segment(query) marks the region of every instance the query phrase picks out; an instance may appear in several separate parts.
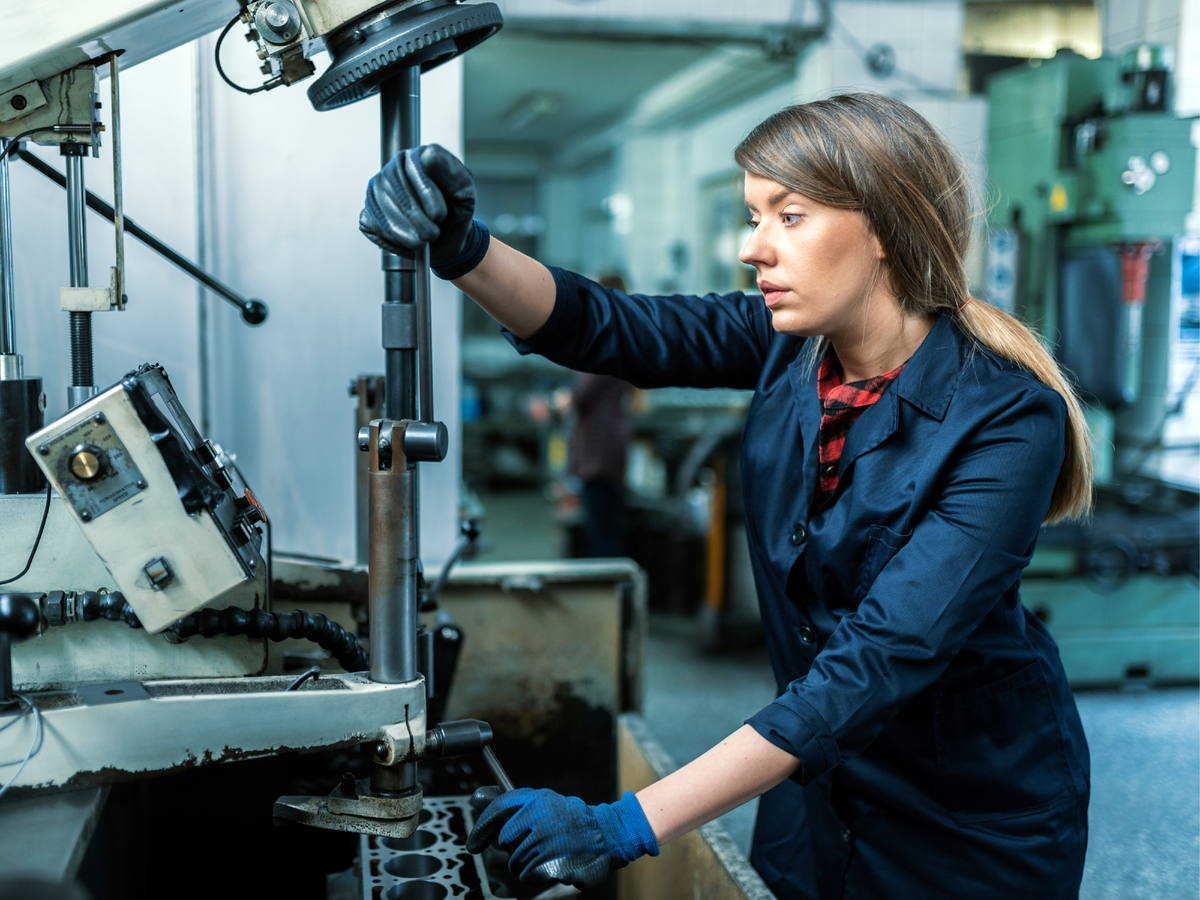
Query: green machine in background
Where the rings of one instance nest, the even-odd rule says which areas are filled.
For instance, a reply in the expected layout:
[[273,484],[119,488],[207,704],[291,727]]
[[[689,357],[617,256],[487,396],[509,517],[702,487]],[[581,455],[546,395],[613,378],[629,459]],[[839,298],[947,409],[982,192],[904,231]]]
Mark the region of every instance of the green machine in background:
[[1169,371],[1173,246],[1193,205],[1196,149],[1192,142],[1193,122],[1170,111],[1170,67],[1161,47],[1140,46],[1117,58],[1088,59],[1066,50],[1051,60],[998,73],[989,84],[989,180],[995,193],[989,215],[987,298],[1039,329],[1061,363],[1073,373],[1085,402],[1096,446],[1097,508],[1092,522],[1046,528],[1022,585],[1022,598],[1057,638],[1069,678],[1076,686],[1200,681],[1199,495],[1194,488],[1171,484],[1143,469],[1162,442]]

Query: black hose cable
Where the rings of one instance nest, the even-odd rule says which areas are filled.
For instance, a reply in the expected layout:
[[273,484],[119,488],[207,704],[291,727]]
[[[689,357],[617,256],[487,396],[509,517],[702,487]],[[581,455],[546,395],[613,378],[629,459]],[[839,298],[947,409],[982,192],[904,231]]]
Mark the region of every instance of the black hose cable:
[[246,88],[235,83],[227,76],[223,69],[220,58],[220,52],[222,44],[229,31],[243,17],[240,12],[223,29],[216,42],[214,52],[214,59],[218,73],[227,85],[240,92],[247,94],[253,94],[267,90],[271,87],[277,86],[278,81],[266,83],[256,88]]
[[32,548],[25,567],[16,575],[0,582],[1,586],[18,580],[24,576],[30,569],[36,555],[44,530],[46,524],[51,503],[52,486],[49,482],[47,485],[45,506],[43,512],[40,525]]
[[0,157],[13,155],[19,147],[20,141],[33,135],[42,132],[52,132],[52,126],[28,130],[13,137],[5,139],[7,143]]
[[[369,670],[369,659],[355,636],[322,614],[315,615],[299,610],[288,613],[276,613],[255,609],[228,608],[223,610],[203,609],[182,618],[165,630],[181,639],[199,636],[206,638],[224,634],[232,636],[245,635],[252,638],[266,638],[276,642],[291,638],[305,639],[316,643],[334,656],[343,669],[349,672]],[[101,619],[124,622],[132,628],[142,628],[141,623],[133,609],[119,592],[104,593],[84,592],[79,597],[79,618],[86,622]]]
[[103,593],[88,591],[80,594],[77,601],[77,615],[83,621],[93,621],[99,619],[123,622],[132,628],[142,628],[140,621],[132,608],[120,592]]
[[369,659],[355,636],[322,614],[310,614],[299,609],[287,614],[236,608],[228,608],[223,610],[202,609],[178,621],[167,630],[182,639],[194,636],[210,637],[221,634],[244,635],[254,638],[266,638],[276,642],[291,638],[305,639],[316,643],[334,656],[343,669],[349,672],[364,671],[369,668]]

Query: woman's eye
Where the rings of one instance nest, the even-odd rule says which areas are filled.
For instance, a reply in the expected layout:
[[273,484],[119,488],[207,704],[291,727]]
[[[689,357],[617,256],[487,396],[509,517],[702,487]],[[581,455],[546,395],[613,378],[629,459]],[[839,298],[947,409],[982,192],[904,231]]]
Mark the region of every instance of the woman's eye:
[[747,218],[745,222],[746,226],[752,229],[756,228],[759,223],[755,219]]
[[802,218],[801,214],[789,213],[784,213],[780,215],[782,221],[785,226],[791,226],[797,224]]

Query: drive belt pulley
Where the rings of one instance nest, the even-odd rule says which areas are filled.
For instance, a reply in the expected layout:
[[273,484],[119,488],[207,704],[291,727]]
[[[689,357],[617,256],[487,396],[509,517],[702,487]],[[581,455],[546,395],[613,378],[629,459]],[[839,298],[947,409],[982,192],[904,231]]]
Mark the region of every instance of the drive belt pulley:
[[350,104],[378,91],[382,82],[395,76],[400,69],[419,67],[422,72],[430,70],[470,49],[498,31],[504,21],[495,3],[460,5],[446,0],[414,5],[401,3],[364,21],[349,26],[326,42],[333,62],[326,71],[307,91],[315,110],[324,111]]

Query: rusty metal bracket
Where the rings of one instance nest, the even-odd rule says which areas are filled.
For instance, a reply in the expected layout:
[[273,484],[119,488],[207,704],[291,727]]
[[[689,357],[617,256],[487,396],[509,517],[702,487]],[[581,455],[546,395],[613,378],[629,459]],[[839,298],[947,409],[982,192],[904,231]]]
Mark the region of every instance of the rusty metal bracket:
[[349,777],[326,797],[294,796],[282,796],[275,802],[273,816],[277,821],[296,823],[329,830],[402,838],[410,836],[416,829],[422,805],[422,792],[419,786],[410,793],[396,797],[384,796],[371,791],[369,778],[350,783]]

